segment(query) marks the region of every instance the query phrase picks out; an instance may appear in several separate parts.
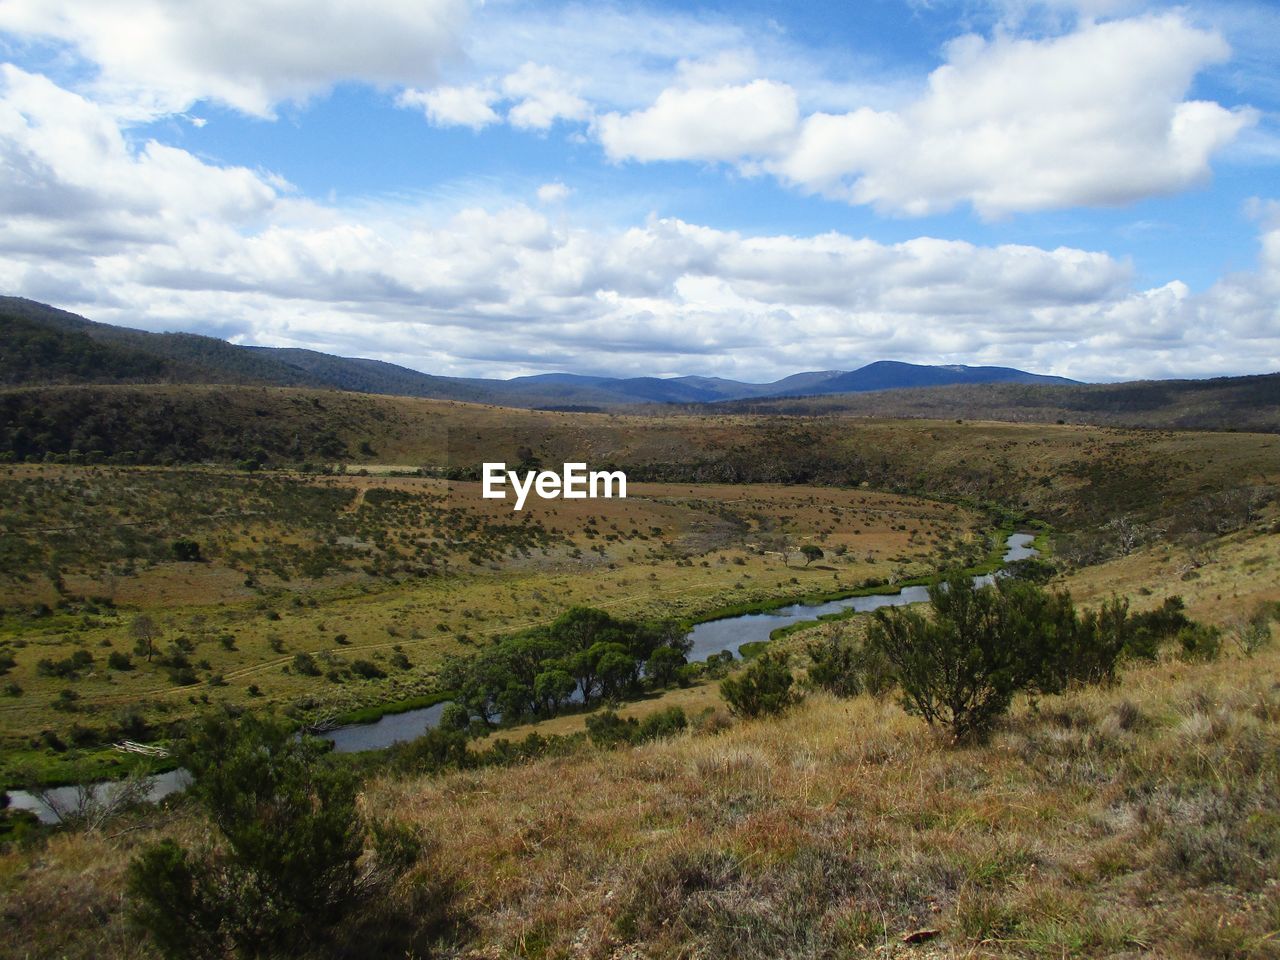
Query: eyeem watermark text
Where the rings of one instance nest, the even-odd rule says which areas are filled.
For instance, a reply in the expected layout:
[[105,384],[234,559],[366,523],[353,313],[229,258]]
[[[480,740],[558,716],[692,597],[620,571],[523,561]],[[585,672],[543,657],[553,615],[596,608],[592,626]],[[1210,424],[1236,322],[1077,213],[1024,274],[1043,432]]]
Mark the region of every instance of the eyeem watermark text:
[[505,463],[483,463],[483,495],[484,499],[506,499],[508,495],[505,488],[509,484],[515,495],[514,510],[518,511],[522,509],[531,490],[542,499],[626,498],[627,479],[623,471],[588,471],[585,463],[565,463],[561,473],[550,471],[527,471],[522,479],[516,471],[507,471]]

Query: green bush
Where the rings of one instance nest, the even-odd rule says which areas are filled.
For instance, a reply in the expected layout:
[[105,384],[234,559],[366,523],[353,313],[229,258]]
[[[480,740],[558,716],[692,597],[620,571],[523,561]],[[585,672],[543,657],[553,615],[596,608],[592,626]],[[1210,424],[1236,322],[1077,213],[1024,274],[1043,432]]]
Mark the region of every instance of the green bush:
[[977,586],[971,578],[958,574],[929,587],[930,617],[910,608],[876,610],[869,641],[889,661],[901,690],[903,706],[932,725],[947,727],[957,741],[983,736],[1008,708],[1016,691],[1024,690],[1042,693],[1057,693],[1074,683],[1109,682],[1132,631],[1125,601],[1111,600],[1098,611],[1077,615],[1068,593],[1048,593],[1028,582],[1000,579],[993,585]]
[[788,659],[785,654],[768,652],[755,659],[740,675],[728,677],[721,682],[721,693],[732,713],[749,718],[782,713],[800,699],[794,689],[794,679],[787,665]]
[[1125,647],[1125,655],[1137,659],[1156,660],[1164,644],[1176,637],[1179,631],[1192,623],[1185,615],[1183,601],[1180,596],[1172,596],[1165,599],[1159,608],[1133,615],[1131,631]]
[[1206,662],[1218,659],[1221,651],[1221,634],[1218,628],[1204,624],[1192,623],[1180,629],[1176,636],[1182,659],[1194,662]]
[[806,650],[811,661],[806,675],[810,685],[839,697],[855,697],[863,691],[856,665],[853,646],[832,640],[809,643]]
[[649,715],[639,722],[633,717],[623,719],[615,711],[608,709],[589,715],[586,719],[586,729],[592,744],[598,747],[609,748],[624,744],[637,744],[656,739],[674,736],[687,728],[689,722],[681,706],[673,706]]
[[237,723],[225,718],[209,718],[199,725],[180,750],[180,759],[195,777],[190,791],[219,834],[217,846],[191,851],[169,839],[146,849],[129,867],[127,885],[133,919],[150,934],[163,956],[173,958],[293,956],[351,935],[344,921],[385,904],[391,887],[417,862],[420,840],[403,829],[365,823],[357,811],[355,779],[343,769],[326,762],[324,744],[312,738],[297,738],[287,724],[250,715]]
[[379,667],[371,661],[363,659],[356,659],[350,666],[351,672],[365,679],[381,679],[386,677],[386,673]]

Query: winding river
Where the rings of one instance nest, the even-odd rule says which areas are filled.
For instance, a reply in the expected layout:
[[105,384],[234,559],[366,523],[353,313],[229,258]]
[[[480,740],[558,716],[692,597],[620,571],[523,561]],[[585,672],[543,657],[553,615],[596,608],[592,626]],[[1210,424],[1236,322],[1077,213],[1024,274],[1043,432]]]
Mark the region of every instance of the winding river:
[[[755,613],[701,623],[692,629],[690,660],[697,662],[722,651],[737,653],[745,643],[767,641],[775,629],[845,611],[868,612],[885,607],[896,607],[927,600],[927,587],[909,586],[896,593],[854,597],[817,604],[794,604],[761,613]],[[381,749],[414,739],[438,724],[447,702],[383,717],[374,722],[337,727],[319,735],[333,743],[336,752],[357,752]],[[41,797],[22,790],[8,791],[11,807],[33,811],[45,823],[59,822],[59,812],[75,811],[83,801],[82,787],[68,786],[44,791],[44,797],[53,802],[54,808]],[[180,769],[149,777],[147,799],[152,802],[184,789],[191,782],[187,771]],[[1014,533],[1008,537],[1003,559],[1006,564],[1035,556],[1032,534]],[[108,801],[123,787],[116,781],[93,784],[91,789],[94,801]],[[995,573],[973,578],[980,585],[993,582]]]

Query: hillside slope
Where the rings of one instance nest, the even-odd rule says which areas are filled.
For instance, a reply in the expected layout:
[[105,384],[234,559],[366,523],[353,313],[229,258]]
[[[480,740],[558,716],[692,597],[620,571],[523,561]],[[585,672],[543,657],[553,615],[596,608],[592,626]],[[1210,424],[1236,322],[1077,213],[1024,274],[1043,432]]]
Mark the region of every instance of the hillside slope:
[[715,405],[722,412],[803,416],[906,417],[976,419],[1047,423],[1059,422],[1164,429],[1233,430],[1280,433],[1280,373],[1262,375],[1191,380],[1141,381],[1110,384],[1079,384],[1057,385],[999,383],[888,390],[850,394],[741,400]]
[[10,460],[64,459],[126,463],[254,462],[278,465],[331,462],[406,465],[440,475],[476,478],[482,461],[520,462],[525,448],[549,465],[580,460],[625,468],[632,481],[802,483],[855,486],[996,501],[1014,509],[1064,521],[1149,513],[1154,502],[1189,504],[1226,490],[1242,491],[1238,499],[1202,510],[1248,510],[1252,491],[1272,485],[1280,474],[1280,436],[1259,434],[1128,431],[1094,427],[917,420],[727,416],[636,416],[520,410],[462,403],[335,392],[249,387],[107,386],[0,390],[0,456]]
[[[553,373],[504,380],[434,376],[384,361],[339,357],[307,349],[239,346],[211,337],[177,333],[153,333],[94,322],[63,310],[20,298],[0,297],[0,331],[11,344],[0,356],[0,385],[138,382],[269,384],[279,386],[315,386],[372,393],[496,403],[526,407],[610,407],[639,404],[705,403],[744,398],[812,392],[828,393],[932,384],[999,381],[1056,382],[1061,378],[1044,377],[1009,368],[948,366],[936,367],[882,361],[852,372],[832,371],[799,373],[773,383],[748,383],[716,377],[608,377]],[[96,350],[85,350],[88,342],[98,345]],[[131,355],[129,363],[117,351]]]
[[[533,762],[433,776],[389,773],[366,784],[363,803],[370,815],[418,827],[431,840],[421,865],[424,898],[396,924],[428,923],[442,901],[457,917],[449,956],[622,958],[733,957],[742,960],[855,957],[1126,957],[1275,959],[1280,918],[1277,763],[1280,752],[1280,695],[1270,680],[1280,663],[1273,650],[1250,662],[1227,658],[1204,666],[1172,662],[1127,670],[1116,689],[1090,689],[1019,706],[987,745],[953,749],[890,701],[815,696],[780,720],[733,722],[719,712],[700,721],[701,731],[636,748],[598,750],[585,745]],[[100,832],[62,833],[35,850],[12,845],[0,858],[0,903],[12,927],[0,956],[152,958],[154,949],[126,921],[123,893],[126,865],[148,844],[167,836],[190,846],[210,834],[196,810],[183,804],[159,817],[140,811]]]

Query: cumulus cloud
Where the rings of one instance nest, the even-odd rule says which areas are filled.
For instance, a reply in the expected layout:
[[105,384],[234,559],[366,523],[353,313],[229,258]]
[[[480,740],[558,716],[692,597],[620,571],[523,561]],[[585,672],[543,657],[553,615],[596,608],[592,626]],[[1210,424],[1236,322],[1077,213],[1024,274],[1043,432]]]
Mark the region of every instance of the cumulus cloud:
[[442,63],[456,55],[459,36],[469,14],[467,0],[382,0],[374,6],[352,0],[187,0],[8,0],[0,5],[0,30],[62,41],[100,68],[102,89],[158,112],[179,112],[197,100],[214,99],[251,115],[270,116],[278,102],[303,100],[348,79],[382,85],[423,85],[434,80]]
[[709,87],[671,88],[663,91],[650,108],[626,114],[609,113],[599,119],[598,136],[610,159],[731,161],[745,156],[776,153],[792,135],[800,118],[796,94],[789,86],[767,80],[756,80],[746,84]]
[[210,166],[189,153],[150,140],[137,148],[128,143],[116,121],[99,106],[36,75],[6,64],[0,66],[0,217],[0,246],[15,253],[60,251],[67,255],[101,255],[136,244],[164,242],[175,234],[214,227],[227,230],[251,225],[271,209],[288,184],[241,167]]
[[497,94],[490,90],[475,86],[462,87],[441,87],[428,91],[413,89],[403,91],[396,100],[401,107],[420,107],[432,123],[438,126],[465,126],[477,130],[502,120],[490,105],[497,99]]
[[990,246],[926,237],[891,244],[842,234],[756,236],[660,217],[622,229],[586,227],[521,204],[475,205],[445,214],[404,200],[350,210],[301,199],[269,175],[211,164],[177,148],[129,144],[110,112],[45,80],[6,66],[0,80],[0,290],[50,301],[108,322],[215,333],[249,343],[304,346],[376,357],[439,373],[494,375],[558,367],[626,373],[685,372],[768,379],[801,369],[843,367],[885,357],[931,362],[992,362],[1090,378],[1280,367],[1280,236],[1266,204],[1257,204],[1264,240],[1258,270],[1226,279],[1202,295],[1177,282],[1136,291],[1130,266],[1102,252],[1010,244]]
[[1197,71],[1228,58],[1229,48],[1218,34],[1191,27],[1176,15],[1086,24],[1072,34],[1046,40],[961,38],[947,47],[947,62],[932,73],[924,95],[898,112],[865,108],[842,115],[815,114],[806,119],[793,148],[772,167],[783,177],[806,188],[899,213],[926,214],[966,201],[985,216],[1079,205],[1113,205],[1183,189],[1210,175],[1209,158],[1256,118],[1253,110],[1229,110],[1213,102],[1183,99]]
[[801,118],[798,93],[788,84],[763,79],[717,84],[716,78],[741,69],[741,61],[725,57],[702,69],[683,69],[680,83],[666,89],[645,109],[603,114],[594,128],[610,159],[722,161],[771,172],[800,189],[895,214],[925,215],[968,203],[983,217],[1075,206],[1110,206],[1184,189],[1210,176],[1210,158],[1258,118],[1255,110],[1226,108],[1214,102],[1184,99],[1197,72],[1230,56],[1221,35],[1191,26],[1178,14],[1101,22],[1086,21],[1069,34],[1042,39],[961,37],[947,46],[945,63],[930,74],[925,90],[894,110],[863,106],[841,113],[817,111]]
[[507,98],[515,102],[506,115],[513,127],[545,131],[557,120],[585,120],[591,116],[591,107],[577,92],[577,82],[566,74],[552,67],[528,62],[502,80],[502,89]]

